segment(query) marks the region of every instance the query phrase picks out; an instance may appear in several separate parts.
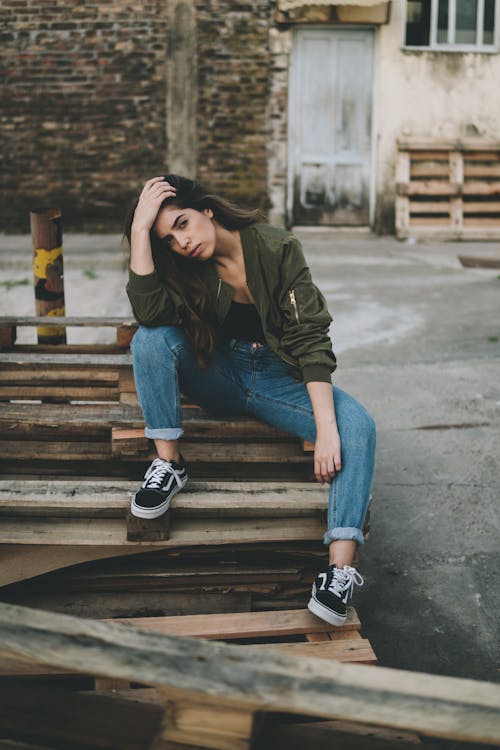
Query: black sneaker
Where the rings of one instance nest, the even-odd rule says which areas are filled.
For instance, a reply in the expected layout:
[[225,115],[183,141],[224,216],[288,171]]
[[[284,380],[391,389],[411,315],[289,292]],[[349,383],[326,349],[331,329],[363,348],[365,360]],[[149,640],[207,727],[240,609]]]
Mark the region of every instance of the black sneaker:
[[313,614],[335,626],[343,625],[347,618],[347,603],[351,597],[354,585],[363,585],[364,580],[354,567],[344,566],[342,570],[331,564],[328,571],[320,573],[313,584],[311,597],[307,607]]
[[186,466],[181,456],[179,463],[164,460],[159,458],[155,459],[146,472],[142,486],[135,495],[131,504],[131,512],[134,516],[145,519],[153,519],[159,517],[168,510],[172,497],[184,487],[188,479]]

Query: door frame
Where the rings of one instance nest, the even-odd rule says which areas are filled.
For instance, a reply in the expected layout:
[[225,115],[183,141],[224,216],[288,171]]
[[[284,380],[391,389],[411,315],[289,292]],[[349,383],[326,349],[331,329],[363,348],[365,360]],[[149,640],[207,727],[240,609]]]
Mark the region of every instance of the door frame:
[[[369,226],[373,227],[375,216],[376,192],[376,136],[378,129],[378,109],[375,94],[378,82],[377,48],[378,42],[377,27],[372,25],[357,25],[347,24],[342,26],[329,24],[306,24],[296,26],[292,33],[292,45],[288,77],[287,142],[287,165],[285,218],[287,226],[293,226],[293,210],[294,192],[293,188],[294,172],[294,159],[291,147],[293,141],[293,129],[294,125],[292,114],[295,110],[295,87],[291,82],[296,80],[294,67],[297,63],[297,38],[299,33],[304,30],[329,30],[338,32],[347,31],[371,31],[373,36],[373,66],[371,86],[372,90],[371,95],[372,113],[370,137],[371,141],[369,190]],[[351,231],[358,229],[357,227],[351,228],[345,228]],[[333,228],[342,229],[342,226]],[[361,225],[361,230],[366,225]]]

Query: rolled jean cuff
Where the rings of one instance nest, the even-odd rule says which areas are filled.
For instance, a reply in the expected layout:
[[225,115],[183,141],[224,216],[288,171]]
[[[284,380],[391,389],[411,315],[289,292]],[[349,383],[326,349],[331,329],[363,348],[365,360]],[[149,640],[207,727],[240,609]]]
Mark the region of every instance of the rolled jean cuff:
[[167,428],[153,429],[146,427],[144,431],[146,437],[153,440],[157,439],[164,440],[175,440],[183,435],[183,428]]
[[354,527],[340,527],[329,530],[324,534],[323,541],[324,545],[328,545],[334,541],[341,540],[347,540],[356,541],[359,545],[364,543],[363,531]]

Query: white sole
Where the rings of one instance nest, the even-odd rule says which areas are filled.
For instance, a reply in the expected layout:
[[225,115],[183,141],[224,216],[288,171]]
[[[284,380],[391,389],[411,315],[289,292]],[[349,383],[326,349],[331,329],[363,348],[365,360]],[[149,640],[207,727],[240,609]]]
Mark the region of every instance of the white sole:
[[152,508],[146,508],[135,504],[135,496],[131,503],[131,514],[135,517],[143,519],[150,520],[160,517],[168,510],[171,500],[186,484],[188,480],[187,475],[182,481],[182,486],[177,485],[168,499],[161,504]]
[[336,614],[316,600],[313,596],[307,605],[309,610],[316,616],[332,625],[337,626],[344,625],[347,619],[347,615],[343,616]]

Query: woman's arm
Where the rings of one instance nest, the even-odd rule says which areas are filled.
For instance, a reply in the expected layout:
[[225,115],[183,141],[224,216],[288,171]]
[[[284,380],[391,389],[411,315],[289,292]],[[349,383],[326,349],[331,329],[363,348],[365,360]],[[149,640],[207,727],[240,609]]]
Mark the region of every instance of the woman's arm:
[[316,428],[316,438],[314,456],[314,471],[317,481],[322,484],[331,482],[335,475],[341,468],[341,445],[337,425],[332,388],[331,383],[321,382],[308,382],[306,386],[311,400]]
[[155,222],[162,202],[167,198],[174,197],[176,193],[175,189],[161,177],[155,177],[145,183],[135,210],[131,231],[130,244],[131,248],[130,265],[131,270],[138,275],[147,275],[155,272],[149,233]]

